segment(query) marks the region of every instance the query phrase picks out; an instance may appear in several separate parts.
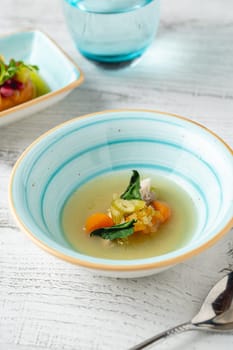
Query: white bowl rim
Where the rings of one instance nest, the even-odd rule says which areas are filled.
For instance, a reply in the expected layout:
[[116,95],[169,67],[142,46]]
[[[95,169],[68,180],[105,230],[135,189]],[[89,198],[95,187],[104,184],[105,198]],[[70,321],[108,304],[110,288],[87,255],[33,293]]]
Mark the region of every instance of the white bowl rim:
[[211,247],[214,244],[226,233],[233,227],[233,214],[230,219],[217,234],[215,234],[212,238],[198,246],[178,256],[172,257],[166,260],[146,263],[143,263],[143,259],[141,259],[142,263],[134,265],[111,265],[111,259],[108,259],[109,264],[93,262],[67,255],[49,246],[34,235],[27,227],[20,218],[14,206],[12,190],[14,177],[21,162],[33,147],[43,139],[52,133],[64,126],[72,123],[80,119],[82,119],[110,113],[139,112],[159,114],[170,117],[173,117],[195,125],[206,131],[219,141],[233,157],[233,150],[224,140],[211,130],[201,124],[186,117],[172,113],[149,109],[113,109],[111,110],[105,110],[84,115],[73,118],[52,128],[33,141],[24,151],[15,163],[10,177],[8,195],[10,208],[20,228],[40,247],[49,253],[67,262],[77,265],[96,270],[113,271],[135,271],[156,269],[165,268],[174,265],[192,257]]

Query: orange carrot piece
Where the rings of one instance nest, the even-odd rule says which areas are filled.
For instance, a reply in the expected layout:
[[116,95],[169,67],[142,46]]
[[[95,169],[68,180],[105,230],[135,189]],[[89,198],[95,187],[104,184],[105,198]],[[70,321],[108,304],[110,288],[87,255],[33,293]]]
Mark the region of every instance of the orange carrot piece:
[[140,222],[136,222],[134,225],[134,232],[142,231],[145,230],[146,226],[142,223]]
[[114,225],[114,223],[111,217],[104,213],[95,213],[93,214],[87,218],[85,225],[86,232],[90,233],[91,232],[97,229],[105,227],[110,227]]
[[167,203],[160,201],[157,200],[152,202],[152,206],[153,206],[155,210],[159,211],[161,215],[161,219],[160,219],[162,223],[163,223],[169,219],[171,215],[171,209]]

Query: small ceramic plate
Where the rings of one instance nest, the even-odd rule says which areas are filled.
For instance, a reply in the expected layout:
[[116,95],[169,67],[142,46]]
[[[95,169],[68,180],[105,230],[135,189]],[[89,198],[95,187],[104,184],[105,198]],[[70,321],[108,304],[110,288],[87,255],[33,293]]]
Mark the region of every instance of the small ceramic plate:
[[8,61],[12,58],[25,61],[25,63],[33,64],[38,66],[40,70],[40,75],[46,82],[49,86],[51,90],[49,93],[4,111],[0,112],[0,126],[16,121],[50,106],[63,98],[73,89],[81,84],[83,80],[83,74],[75,62],[52,40],[43,32],[36,30],[31,30],[27,31],[22,31],[0,37],[0,54]]

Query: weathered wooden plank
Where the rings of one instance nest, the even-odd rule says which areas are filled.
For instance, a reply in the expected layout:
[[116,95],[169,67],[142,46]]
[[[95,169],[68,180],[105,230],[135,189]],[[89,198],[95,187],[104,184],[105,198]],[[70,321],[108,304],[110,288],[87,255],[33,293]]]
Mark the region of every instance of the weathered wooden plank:
[[[233,147],[233,65],[233,6],[231,0],[198,0],[162,1],[161,25],[157,39],[144,57],[131,67],[114,72],[100,69],[80,56],[74,49],[64,22],[61,9],[56,0],[26,1],[2,0],[0,15],[1,33],[8,32],[22,27],[35,27],[45,30],[78,62],[86,77],[85,83],[71,93],[66,99],[46,110],[19,122],[0,129],[0,350],[111,350],[127,349],[130,345],[166,328],[189,319],[194,315],[212,284],[225,273],[222,269],[233,265],[233,230],[211,249],[161,274],[141,279],[130,279],[124,280],[99,277],[79,267],[65,263],[39,249],[18,228],[8,209],[8,182],[13,165],[21,153],[36,137],[56,125],[77,116],[106,109],[127,108],[157,109],[184,115],[205,125],[217,133]],[[159,349],[190,350],[230,349],[232,345],[232,335],[202,334],[193,332],[175,337],[160,345]]]

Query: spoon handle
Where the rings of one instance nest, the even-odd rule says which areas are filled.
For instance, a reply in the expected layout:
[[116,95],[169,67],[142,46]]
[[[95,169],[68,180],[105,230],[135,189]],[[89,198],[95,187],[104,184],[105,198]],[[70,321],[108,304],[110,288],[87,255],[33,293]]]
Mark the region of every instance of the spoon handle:
[[196,328],[191,322],[186,322],[188,323],[184,323],[177,326],[169,329],[154,336],[134,346],[127,350],[139,350],[144,349],[148,346],[160,340],[167,338],[168,336],[178,334],[184,331],[192,330]]

